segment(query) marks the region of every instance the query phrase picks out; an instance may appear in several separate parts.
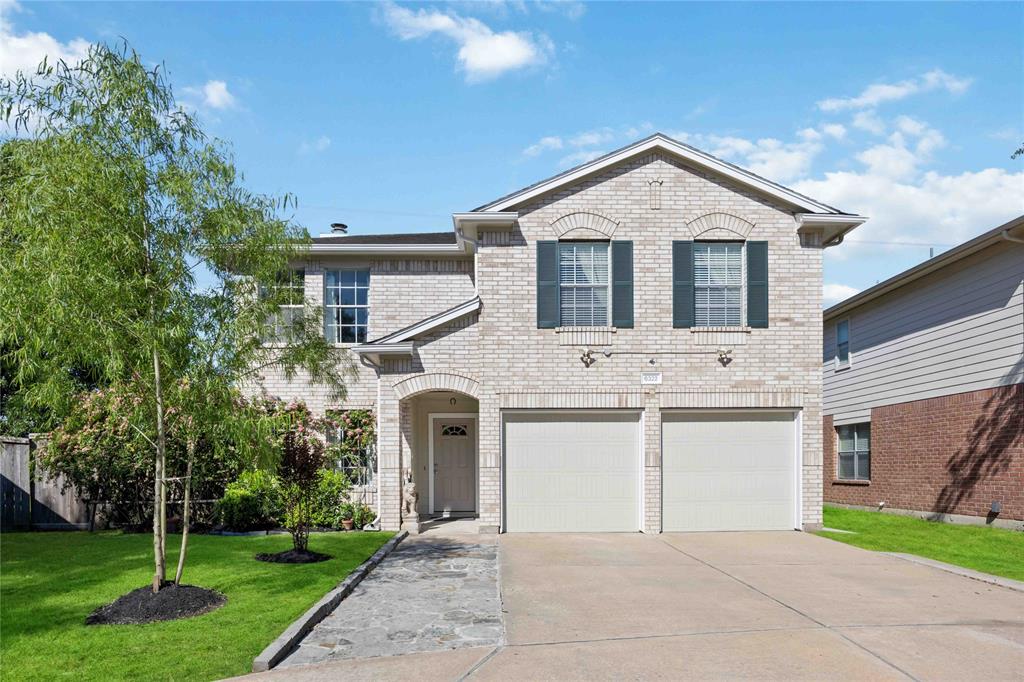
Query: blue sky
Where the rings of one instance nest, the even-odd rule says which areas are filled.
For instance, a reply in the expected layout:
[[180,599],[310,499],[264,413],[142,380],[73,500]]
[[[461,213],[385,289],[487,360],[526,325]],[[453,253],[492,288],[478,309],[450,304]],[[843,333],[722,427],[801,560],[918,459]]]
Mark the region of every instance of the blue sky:
[[149,61],[165,63],[180,100],[198,113],[209,132],[230,142],[250,187],[262,192],[295,194],[300,204],[294,218],[315,234],[342,220],[355,232],[450,230],[450,212],[469,209],[658,129],[845,210],[872,216],[843,246],[826,252],[826,298],[830,303],[925,259],[930,245],[938,252],[1024,212],[1024,160],[1008,158],[1024,136],[1024,3],[821,4],[494,2],[440,3],[16,3],[0,0],[0,74],[27,67],[45,54],[75,58],[89,42],[126,39]]

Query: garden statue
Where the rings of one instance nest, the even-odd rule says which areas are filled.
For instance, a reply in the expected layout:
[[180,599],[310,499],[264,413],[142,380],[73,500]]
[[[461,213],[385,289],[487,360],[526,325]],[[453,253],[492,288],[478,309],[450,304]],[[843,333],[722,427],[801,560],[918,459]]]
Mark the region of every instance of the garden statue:
[[418,510],[417,512],[419,494],[416,489],[416,485],[413,480],[412,469],[406,469],[403,474],[402,529],[414,534],[419,533]]

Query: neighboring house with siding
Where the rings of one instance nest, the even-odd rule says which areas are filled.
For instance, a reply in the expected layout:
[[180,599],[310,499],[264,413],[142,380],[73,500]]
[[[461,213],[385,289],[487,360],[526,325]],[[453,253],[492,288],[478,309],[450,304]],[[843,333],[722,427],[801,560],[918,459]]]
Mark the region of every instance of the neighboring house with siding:
[[[327,337],[359,358],[345,403],[333,404],[320,389],[267,370],[261,378],[262,389],[283,398],[305,400],[316,412],[365,408],[377,413],[377,487],[382,528],[412,527],[434,516],[470,516],[483,531],[621,531],[785,529],[820,526],[822,478],[820,369],[822,252],[866,219],[842,212],[659,134],[454,217],[451,232],[362,236],[334,234],[314,238],[306,260],[294,263],[306,306],[323,307]],[[414,513],[403,511],[403,481],[409,476],[420,496]]]
[[1024,513],[1024,232],[1024,215],[837,304],[824,311],[824,501],[854,506],[920,512],[932,518],[1023,527]]

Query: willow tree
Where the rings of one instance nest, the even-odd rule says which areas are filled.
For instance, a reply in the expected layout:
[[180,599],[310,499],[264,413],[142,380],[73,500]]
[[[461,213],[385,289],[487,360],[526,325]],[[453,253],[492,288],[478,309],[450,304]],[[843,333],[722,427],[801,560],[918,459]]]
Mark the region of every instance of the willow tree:
[[231,417],[231,392],[268,365],[277,365],[290,377],[298,373],[342,396],[348,362],[340,351],[325,341],[316,314],[293,316],[275,344],[264,343],[264,331],[288,293],[275,285],[309,240],[305,231],[280,215],[294,206],[290,197],[274,198],[247,191],[224,144],[206,136],[194,117],[177,105],[162,67],[148,68],[127,44],[119,49],[97,44],[78,65],[42,63],[36,73],[0,80],[0,111],[9,132],[0,145],[0,343],[4,366],[12,368],[10,380],[27,403],[60,412],[74,392],[68,367],[94,367],[108,382],[131,382],[145,392],[144,409],[136,411],[134,428],[152,445],[154,474],[154,592],[166,579],[166,510],[169,484],[188,480],[187,471],[169,472],[165,468],[168,419],[178,420],[185,430]]

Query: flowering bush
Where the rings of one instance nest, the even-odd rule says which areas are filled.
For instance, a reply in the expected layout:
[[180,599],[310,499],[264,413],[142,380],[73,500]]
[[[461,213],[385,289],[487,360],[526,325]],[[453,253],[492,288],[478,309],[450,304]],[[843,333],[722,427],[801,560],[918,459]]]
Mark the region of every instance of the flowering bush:
[[[49,476],[63,475],[65,488],[74,488],[79,496],[90,501],[105,502],[107,515],[115,523],[136,528],[152,520],[153,474],[153,436],[138,426],[152,423],[142,391],[132,384],[118,384],[81,394],[63,423],[51,433],[49,444],[39,455],[38,464]],[[193,498],[201,500],[221,498],[226,483],[236,478],[248,464],[233,443],[213,442],[213,435],[200,433],[196,443],[197,451],[193,471]],[[168,409],[167,471],[184,471],[187,457],[185,435],[173,409]],[[168,490],[171,501],[180,496],[180,487],[171,485]],[[211,520],[200,516],[200,523]]]

